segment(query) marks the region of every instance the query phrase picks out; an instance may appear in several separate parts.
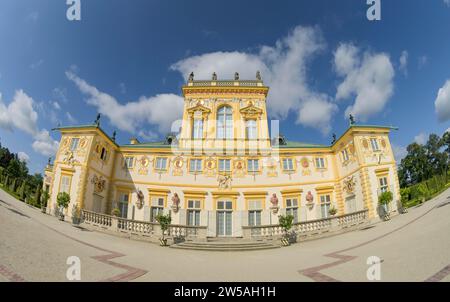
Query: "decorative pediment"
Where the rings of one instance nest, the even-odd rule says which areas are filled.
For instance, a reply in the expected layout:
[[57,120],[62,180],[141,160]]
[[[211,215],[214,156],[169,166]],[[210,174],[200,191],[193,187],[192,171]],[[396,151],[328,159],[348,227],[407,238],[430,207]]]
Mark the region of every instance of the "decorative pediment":
[[258,119],[261,115],[263,112],[263,110],[257,107],[251,102],[250,101],[249,105],[241,109],[240,110],[241,115],[245,118],[243,119]]
[[202,116],[202,118],[206,118],[207,116],[211,111],[210,109],[206,107],[199,101],[196,105],[188,109],[187,111],[191,119],[192,118],[193,118],[197,112],[201,114]]

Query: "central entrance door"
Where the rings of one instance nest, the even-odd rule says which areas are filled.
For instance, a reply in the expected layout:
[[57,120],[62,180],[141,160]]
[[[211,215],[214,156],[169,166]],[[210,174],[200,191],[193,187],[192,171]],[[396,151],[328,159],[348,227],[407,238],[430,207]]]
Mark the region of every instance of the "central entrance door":
[[217,206],[217,236],[223,237],[224,236],[232,236],[232,202],[230,201],[218,201]]

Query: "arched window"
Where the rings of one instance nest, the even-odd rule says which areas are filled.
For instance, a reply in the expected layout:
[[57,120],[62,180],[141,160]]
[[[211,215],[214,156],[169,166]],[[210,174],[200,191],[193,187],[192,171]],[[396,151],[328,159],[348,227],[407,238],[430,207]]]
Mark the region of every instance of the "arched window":
[[231,107],[226,106],[219,108],[217,115],[217,139],[230,139],[232,138],[233,126],[233,122],[232,111]]

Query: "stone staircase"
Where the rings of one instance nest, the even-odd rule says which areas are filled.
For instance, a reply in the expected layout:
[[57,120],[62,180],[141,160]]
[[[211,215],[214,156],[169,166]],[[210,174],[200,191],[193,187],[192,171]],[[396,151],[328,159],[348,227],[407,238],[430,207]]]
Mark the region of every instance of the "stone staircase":
[[216,251],[246,251],[261,250],[278,248],[281,246],[267,242],[263,241],[245,240],[241,238],[208,238],[207,241],[185,241],[181,243],[171,245],[170,248],[183,249],[195,250]]

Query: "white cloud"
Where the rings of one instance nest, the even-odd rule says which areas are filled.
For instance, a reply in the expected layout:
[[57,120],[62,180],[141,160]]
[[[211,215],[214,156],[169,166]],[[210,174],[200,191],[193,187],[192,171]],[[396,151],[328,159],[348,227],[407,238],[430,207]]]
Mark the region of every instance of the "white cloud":
[[32,63],[31,65],[30,63],[30,68],[32,69],[36,69],[40,67],[40,66],[45,62],[41,59],[37,61]]
[[388,55],[384,53],[375,53],[365,52],[363,55],[358,48],[350,44],[341,44],[335,52],[334,59],[335,70],[339,76],[344,77],[343,82],[337,87],[336,100],[345,100],[354,97],[354,103],[346,109],[345,113],[346,117],[350,114],[354,115],[356,119],[364,122],[370,117],[382,111],[393,93],[394,88],[393,81],[395,73],[393,66]]
[[426,133],[420,132],[422,133],[420,133],[414,137],[414,141],[418,144],[422,145],[426,144],[428,138]]
[[439,122],[445,122],[449,120],[450,120],[450,80],[447,80],[443,87],[439,89],[437,97],[435,101],[435,110],[437,114]]
[[0,127],[1,127],[10,131],[17,129],[24,131],[33,137],[35,141],[33,142],[32,146],[35,151],[48,156],[54,154],[57,149],[58,143],[52,139],[46,129],[39,130],[37,123],[38,115],[33,106],[36,104],[33,99],[26,94],[23,90],[17,90],[11,103],[7,106],[3,103],[0,94]]
[[408,58],[409,56],[408,51],[404,50],[401,55],[399,60],[400,64],[399,69],[403,72],[405,76],[408,74],[407,66],[408,64]]
[[27,153],[23,152],[18,152],[18,159],[21,161],[25,162],[29,162],[30,157],[29,156]]
[[407,153],[407,148],[403,146],[397,145],[394,143],[391,144],[395,159],[397,163],[400,163],[403,158],[406,157]]
[[[297,113],[297,122],[305,126],[317,128],[324,133],[329,133],[331,119],[338,109],[336,105],[330,102],[330,97],[315,91],[309,87],[307,71],[308,64],[317,54],[325,49],[325,44],[323,40],[321,31],[317,28],[297,26],[287,36],[277,41],[274,46],[263,46],[259,48],[259,52],[254,54],[245,52],[213,52],[187,58],[174,63],[170,68],[180,72],[187,79],[189,73],[193,71],[197,79],[210,79],[212,73],[216,72],[221,79],[232,79],[235,72],[239,72],[241,79],[254,79],[256,71],[261,71],[264,81],[270,88],[268,106],[269,112],[272,117],[285,119],[290,111]],[[316,108],[325,109],[321,111]]]
[[66,112],[66,116],[68,121],[72,124],[76,124],[78,121],[68,112]]
[[52,102],[52,105],[56,110],[60,110],[61,108],[58,102],[57,101],[53,101],[55,102]]
[[35,140],[32,145],[32,148],[37,152],[41,154],[47,156],[55,155],[58,149],[59,143],[51,138],[49,133],[46,129],[42,129],[35,137],[34,136]]
[[67,70],[66,74],[67,78],[75,83],[82,93],[88,96],[87,104],[97,107],[98,112],[107,117],[112,125],[121,130],[136,134],[141,127],[146,123],[157,126],[160,133],[165,134],[170,130],[172,122],[178,119],[182,118],[182,113],[184,101],[182,97],[174,94],[161,94],[151,97],[146,97],[142,96],[139,100],[122,104],[118,102],[115,98],[110,95],[100,91],[96,87],[92,86],[72,72]]

